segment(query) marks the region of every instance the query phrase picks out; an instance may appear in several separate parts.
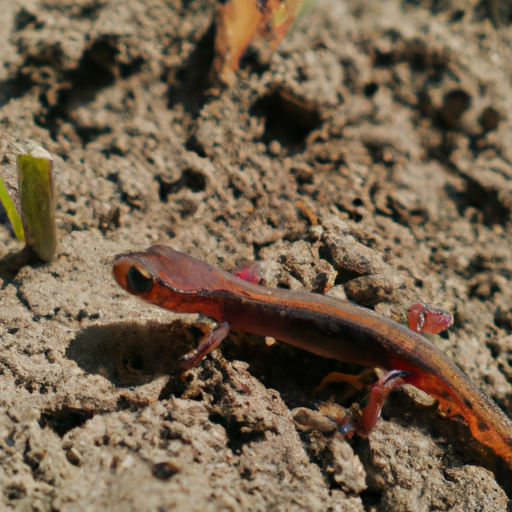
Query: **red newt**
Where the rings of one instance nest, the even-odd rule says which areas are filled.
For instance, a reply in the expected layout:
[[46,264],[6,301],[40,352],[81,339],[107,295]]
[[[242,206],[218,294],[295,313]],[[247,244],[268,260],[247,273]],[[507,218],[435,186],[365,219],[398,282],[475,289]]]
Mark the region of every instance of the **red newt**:
[[424,337],[402,325],[373,311],[350,302],[311,293],[268,288],[248,282],[170,247],[156,245],[146,251],[117,255],[113,269],[114,277],[122,288],[154,305],[179,313],[200,313],[217,321],[219,325],[195,350],[183,357],[182,365],[186,370],[196,366],[204,356],[219,345],[231,329],[274,338],[324,357],[384,370],[384,374],[371,388],[366,407],[362,410],[354,406],[340,425],[341,432],[368,435],[378,419],[383,403],[393,389],[405,383],[410,384],[428,393],[438,400],[440,410],[445,416],[463,418],[475,439],[492,450],[512,468],[512,421],[464,375],[462,371]]

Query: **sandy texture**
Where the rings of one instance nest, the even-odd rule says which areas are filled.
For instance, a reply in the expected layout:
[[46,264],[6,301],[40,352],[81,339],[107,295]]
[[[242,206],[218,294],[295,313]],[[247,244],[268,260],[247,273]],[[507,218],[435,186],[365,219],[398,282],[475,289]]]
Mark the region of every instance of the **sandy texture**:
[[315,397],[311,391],[330,370],[358,371],[287,347],[238,333],[182,380],[178,358],[195,344],[206,326],[193,317],[181,317],[141,304],[117,287],[110,274],[114,254],[165,242],[230,271],[247,260],[260,260],[270,285],[317,291],[336,276],[331,295],[345,296],[395,318],[417,299],[437,304],[453,312],[456,320],[449,337],[432,340],[512,417],[512,184],[512,53],[511,10],[507,1],[319,0],[293,28],[272,57],[256,47],[243,59],[238,80],[232,90],[213,90],[207,78],[211,64],[213,0],[5,0],[0,2],[0,135],[2,145],[19,137],[34,139],[54,154],[59,191],[58,216],[60,239],[57,259],[49,265],[23,263],[9,229],[0,227],[0,506],[1,510],[76,511],[246,511],[502,511],[510,509],[512,474],[476,447],[462,426],[439,417],[430,399],[408,389],[393,394],[374,433],[366,441],[295,428],[290,411],[298,407],[316,409],[332,397],[346,407],[356,399],[345,386],[331,386]]

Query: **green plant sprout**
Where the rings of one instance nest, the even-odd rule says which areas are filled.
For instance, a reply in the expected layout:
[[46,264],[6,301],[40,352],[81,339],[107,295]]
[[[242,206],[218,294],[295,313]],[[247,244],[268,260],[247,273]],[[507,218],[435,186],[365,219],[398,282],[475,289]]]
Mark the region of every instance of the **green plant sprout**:
[[28,142],[24,144],[18,143],[16,145],[9,143],[0,166],[0,200],[12,226],[15,235],[18,240],[26,243],[40,259],[47,262],[52,260],[55,254],[57,245],[57,233],[55,221],[55,198],[53,182],[53,160],[49,152],[40,146]]

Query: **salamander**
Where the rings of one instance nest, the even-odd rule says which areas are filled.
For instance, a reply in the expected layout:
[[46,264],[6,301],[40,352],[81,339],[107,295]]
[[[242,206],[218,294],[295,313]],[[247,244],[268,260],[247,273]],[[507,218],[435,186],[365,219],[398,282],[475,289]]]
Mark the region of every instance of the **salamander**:
[[145,251],[121,254],[116,257],[113,269],[115,279],[124,290],[154,305],[179,313],[200,313],[215,320],[219,325],[193,351],[183,357],[182,365],[186,370],[194,367],[227,336],[230,329],[271,337],[324,357],[384,370],[383,376],[372,386],[364,409],[354,408],[340,424],[340,431],[368,435],[378,419],[383,404],[391,391],[402,384],[410,384],[430,394],[438,401],[440,410],[445,416],[463,418],[475,439],[492,450],[512,469],[512,422],[497,405],[479,390],[453,362],[421,335],[394,321],[373,311],[350,302],[307,292],[269,288],[249,282],[170,247],[156,245]]

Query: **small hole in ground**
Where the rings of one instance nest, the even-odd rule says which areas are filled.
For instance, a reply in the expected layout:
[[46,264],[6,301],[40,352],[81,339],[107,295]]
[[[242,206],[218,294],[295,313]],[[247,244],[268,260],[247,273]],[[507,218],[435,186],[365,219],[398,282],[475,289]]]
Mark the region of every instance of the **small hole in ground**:
[[49,413],[42,413],[39,423],[42,428],[47,427],[51,429],[61,437],[63,437],[66,433],[75,428],[83,425],[91,415],[82,411],[67,409],[61,409],[63,410]]
[[194,192],[200,192],[205,190],[207,185],[206,178],[202,173],[194,169],[190,168],[184,170],[182,174],[182,179],[184,183],[185,187],[189,189]]
[[189,168],[184,170],[183,171],[181,177],[177,180],[171,181],[164,176],[159,175],[155,178],[159,186],[159,196],[161,201],[165,202],[170,194],[174,194],[185,188],[187,188],[193,192],[201,192],[205,190],[207,186],[207,180],[205,175],[196,169]]
[[265,129],[262,140],[267,144],[274,140],[276,140],[291,152],[297,152],[304,149],[306,136],[312,131],[320,126],[322,121],[320,114],[317,108],[297,98],[286,92],[278,90],[270,93],[259,99],[252,107],[250,111],[251,115],[265,118]]

